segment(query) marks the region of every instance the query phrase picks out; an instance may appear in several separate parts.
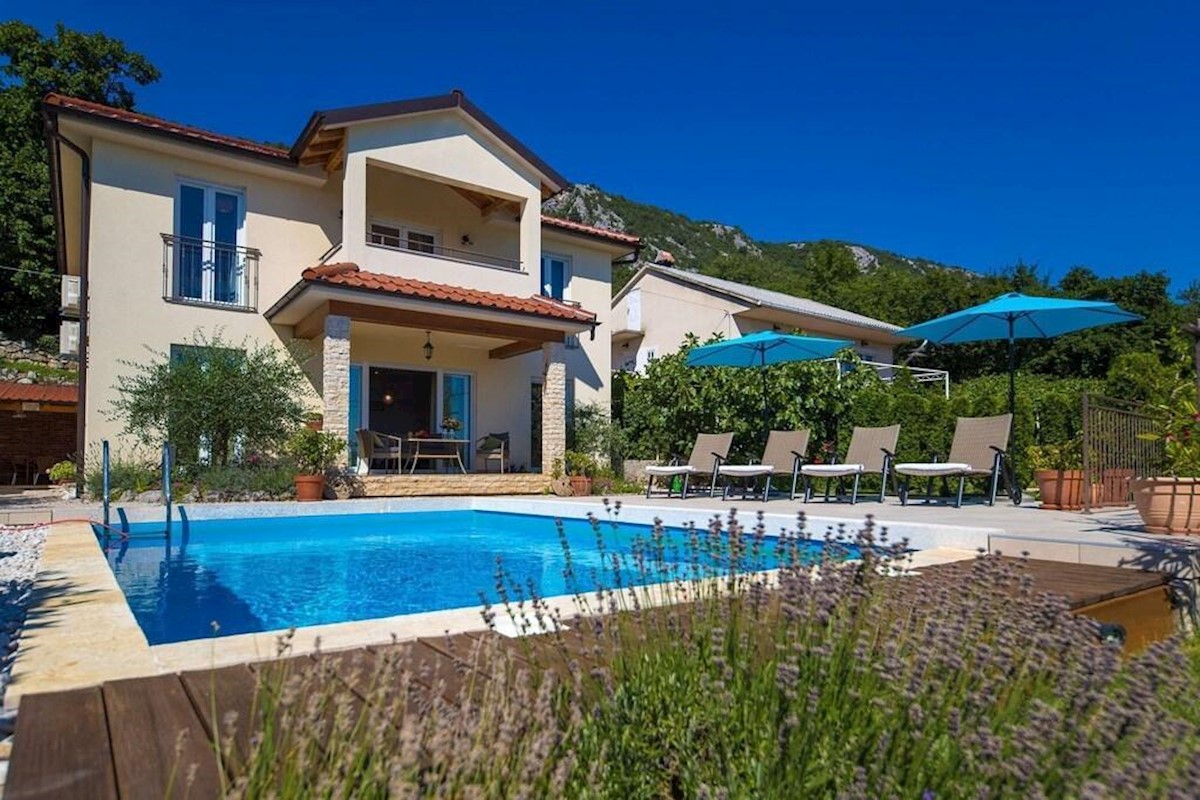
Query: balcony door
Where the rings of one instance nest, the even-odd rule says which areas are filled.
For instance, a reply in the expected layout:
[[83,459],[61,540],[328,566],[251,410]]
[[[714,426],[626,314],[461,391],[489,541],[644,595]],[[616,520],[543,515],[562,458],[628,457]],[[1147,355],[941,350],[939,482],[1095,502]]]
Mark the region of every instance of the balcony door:
[[243,193],[233,190],[199,183],[180,182],[176,207],[175,234],[175,298],[220,304],[245,305],[247,300],[246,271],[240,248],[244,243],[245,202]]

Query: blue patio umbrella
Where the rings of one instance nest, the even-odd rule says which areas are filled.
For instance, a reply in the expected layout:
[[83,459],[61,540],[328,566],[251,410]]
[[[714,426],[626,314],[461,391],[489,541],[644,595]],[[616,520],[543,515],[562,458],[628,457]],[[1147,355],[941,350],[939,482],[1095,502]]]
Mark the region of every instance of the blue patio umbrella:
[[1078,300],[1032,296],[1011,292],[979,305],[906,328],[896,334],[941,344],[1004,340],[1008,341],[1009,411],[1015,408],[1015,344],[1018,339],[1052,338],[1066,333],[1113,324],[1138,321],[1142,318],[1110,302]]
[[762,375],[764,437],[769,429],[768,377],[765,367],[776,364],[830,358],[840,350],[854,346],[851,341],[779,333],[774,331],[761,331],[736,338],[694,348],[689,352],[686,363],[691,366],[759,367]]

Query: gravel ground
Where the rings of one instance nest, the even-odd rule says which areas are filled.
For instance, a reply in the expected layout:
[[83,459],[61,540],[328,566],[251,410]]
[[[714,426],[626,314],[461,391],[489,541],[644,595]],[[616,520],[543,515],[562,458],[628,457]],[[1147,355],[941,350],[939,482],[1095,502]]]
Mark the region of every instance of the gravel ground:
[[[8,683],[12,664],[14,660],[39,564],[48,526],[0,526],[0,702]],[[16,715],[5,712],[0,715],[0,737],[10,735]]]

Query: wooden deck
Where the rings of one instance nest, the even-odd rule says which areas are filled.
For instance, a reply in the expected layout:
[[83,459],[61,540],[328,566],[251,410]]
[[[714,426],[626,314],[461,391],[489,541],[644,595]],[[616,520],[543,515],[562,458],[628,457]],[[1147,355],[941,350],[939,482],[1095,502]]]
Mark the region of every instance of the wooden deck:
[[[54,798],[137,798],[185,795],[185,778],[177,772],[177,765],[195,765],[189,798],[219,797],[222,780],[211,744],[228,712],[237,712],[239,719],[250,720],[259,679],[267,670],[311,666],[345,684],[361,701],[367,699],[363,679],[373,661],[389,654],[404,658],[421,689],[440,687],[443,695],[452,698],[477,680],[490,680],[495,663],[466,667],[462,656],[482,643],[495,645],[493,652],[520,661],[538,652],[537,636],[522,642],[487,633],[410,642],[208,670],[110,682],[97,687],[61,692],[29,695],[22,700],[5,791],[6,800]],[[1114,568],[1029,560],[1026,565],[1036,590],[1064,595],[1076,612],[1123,624],[1130,632],[1130,644],[1157,640],[1169,635],[1171,618],[1164,575]],[[924,572],[957,574],[969,569],[970,561],[927,568]],[[1119,619],[1122,605],[1133,601],[1134,612]],[[244,753],[246,742],[234,743]]]

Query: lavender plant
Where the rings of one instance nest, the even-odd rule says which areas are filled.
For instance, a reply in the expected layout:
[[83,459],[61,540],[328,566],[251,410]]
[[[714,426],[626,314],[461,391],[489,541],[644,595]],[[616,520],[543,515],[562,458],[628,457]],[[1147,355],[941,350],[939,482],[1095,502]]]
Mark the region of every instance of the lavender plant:
[[482,797],[1186,797],[1200,785],[1200,673],[1176,640],[1129,658],[1099,639],[1097,623],[1071,614],[1063,601],[1035,593],[1019,565],[984,554],[956,574],[908,576],[904,542],[893,542],[869,520],[859,531],[810,532],[802,515],[795,530],[769,536],[761,517],[747,529],[734,517],[674,533],[657,524],[647,538],[628,537],[612,518],[591,520],[600,558],[586,566],[574,557],[560,528],[568,581],[578,588],[570,604],[547,599],[497,566],[496,604],[484,606],[489,626],[504,620],[529,635],[515,640],[492,636],[446,640],[453,668],[400,643],[373,656],[332,656],[263,669],[256,706],[245,719],[228,719],[218,746],[231,797]]

